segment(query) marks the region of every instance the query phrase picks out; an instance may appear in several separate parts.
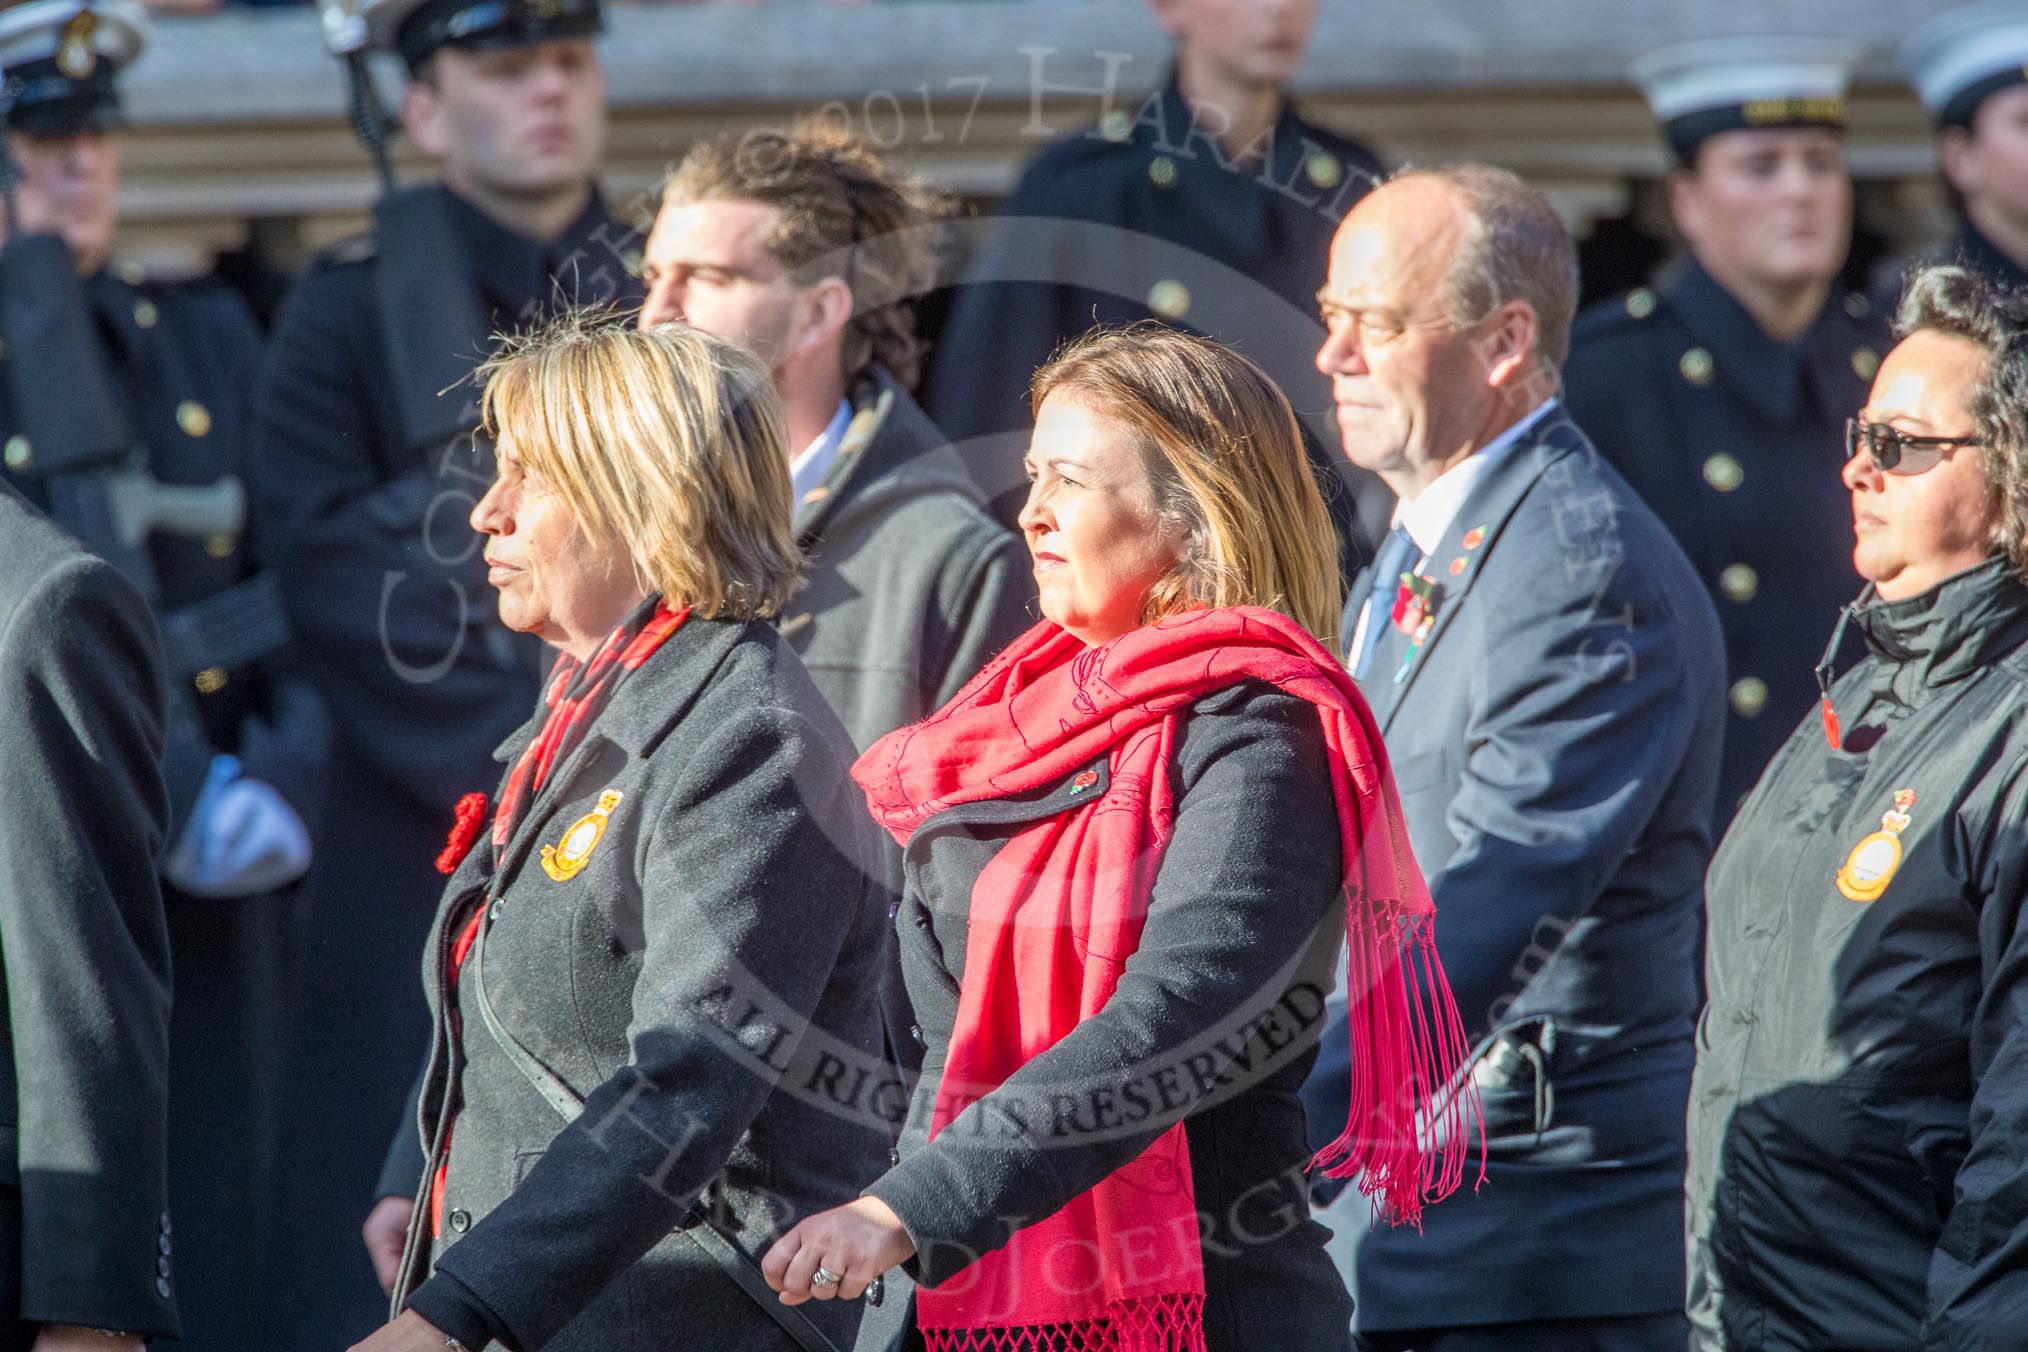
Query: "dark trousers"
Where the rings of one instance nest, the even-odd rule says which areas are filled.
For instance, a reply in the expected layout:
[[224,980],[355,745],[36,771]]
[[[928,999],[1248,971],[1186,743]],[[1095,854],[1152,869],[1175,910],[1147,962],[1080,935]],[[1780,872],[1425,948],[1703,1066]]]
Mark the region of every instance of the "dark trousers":
[[1576,1320],[1558,1320],[1385,1332],[1361,1335],[1355,1339],[1358,1352],[1686,1352],[1689,1335],[1687,1319],[1680,1312],[1650,1315]]

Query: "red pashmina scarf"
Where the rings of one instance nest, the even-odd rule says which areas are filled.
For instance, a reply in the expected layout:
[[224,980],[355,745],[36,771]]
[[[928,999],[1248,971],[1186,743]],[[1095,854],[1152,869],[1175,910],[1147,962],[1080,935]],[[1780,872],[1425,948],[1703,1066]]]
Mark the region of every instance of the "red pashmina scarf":
[[[932,1134],[1106,1004],[1139,940],[1150,892],[1175,817],[1168,771],[1180,717],[1199,699],[1252,678],[1312,703],[1322,723],[1343,842],[1353,1086],[1346,1130],[1314,1160],[1336,1178],[1353,1174],[1395,1221],[1416,1222],[1423,1202],[1448,1194],[1463,1178],[1465,1142],[1459,1102],[1442,1091],[1465,1057],[1463,1029],[1432,947],[1433,905],[1412,855],[1379,731],[1348,673],[1295,621],[1262,607],[1191,611],[1093,648],[1047,622],[1015,642],[936,715],[877,741],[853,769],[877,821],[905,845],[918,826],[948,807],[1047,789],[1105,755],[1112,777],[1105,793],[1021,831],[1002,847],[974,885],[957,1019],[932,1121]],[[1138,1158],[943,1286],[918,1291],[918,1318],[932,1352],[1192,1352],[1204,1348],[1202,1255],[1184,1124],[1175,1125]]]

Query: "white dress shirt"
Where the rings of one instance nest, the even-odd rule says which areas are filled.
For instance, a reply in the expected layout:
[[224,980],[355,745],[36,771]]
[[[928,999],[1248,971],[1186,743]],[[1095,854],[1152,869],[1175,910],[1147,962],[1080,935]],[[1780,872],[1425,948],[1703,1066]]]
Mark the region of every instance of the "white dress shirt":
[[[1557,401],[1553,395],[1482,448],[1444,472],[1414,499],[1397,502],[1391,525],[1407,530],[1418,553],[1406,571],[1415,571],[1443,539],[1476,486],[1501,458],[1554,408]],[[1372,612],[1370,596],[1362,607],[1348,652],[1355,654],[1362,652]]]
[[841,399],[837,412],[818,437],[791,460],[793,503],[800,505],[808,493],[823,482],[835,461],[852,418],[853,411],[848,401]]

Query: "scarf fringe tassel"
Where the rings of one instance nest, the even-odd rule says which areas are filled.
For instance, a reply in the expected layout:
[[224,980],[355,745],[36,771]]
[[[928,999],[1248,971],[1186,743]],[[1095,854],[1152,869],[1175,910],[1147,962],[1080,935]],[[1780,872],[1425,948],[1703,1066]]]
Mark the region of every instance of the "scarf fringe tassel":
[[[1379,1198],[1382,1212],[1394,1223],[1419,1225],[1422,1206],[1454,1192],[1463,1182],[1468,1143],[1465,1130],[1467,1096],[1475,1093],[1468,1075],[1449,1083],[1466,1068],[1468,1051],[1454,997],[1436,959],[1431,917],[1404,918],[1392,907],[1369,919],[1362,918],[1357,900],[1348,896],[1348,1031],[1351,1054],[1351,1103],[1345,1132],[1316,1155],[1311,1164],[1334,1179],[1358,1175],[1361,1194]],[[1485,1150],[1481,1123],[1481,1182]]]
[[923,1332],[929,1352],[1202,1352],[1206,1345],[1202,1294],[1166,1294],[1113,1303],[1100,1319],[1039,1325],[944,1328],[924,1328]]

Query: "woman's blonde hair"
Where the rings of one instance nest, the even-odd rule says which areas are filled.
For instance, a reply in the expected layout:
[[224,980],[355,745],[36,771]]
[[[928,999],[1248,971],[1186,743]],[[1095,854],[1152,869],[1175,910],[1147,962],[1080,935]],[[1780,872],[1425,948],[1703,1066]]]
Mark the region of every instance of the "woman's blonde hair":
[[1282,392],[1256,364],[1220,343],[1149,322],[1093,331],[1059,351],[1032,379],[1032,405],[1037,411],[1046,397],[1059,392],[1136,438],[1164,525],[1183,543],[1180,563],[1151,592],[1142,616],[1145,623],[1193,608],[1253,605],[1275,609],[1294,620],[1326,646],[1335,650],[1341,598],[1335,538],[1322,495],[1306,457],[1294,412]]
[[765,619],[777,615],[797,585],[800,559],[792,531],[792,492],[782,409],[766,367],[742,349],[679,322],[641,331],[610,316],[579,314],[513,340],[481,367],[483,430],[560,498],[586,537],[628,554],[645,589],[706,618]]

